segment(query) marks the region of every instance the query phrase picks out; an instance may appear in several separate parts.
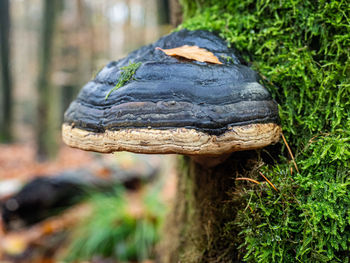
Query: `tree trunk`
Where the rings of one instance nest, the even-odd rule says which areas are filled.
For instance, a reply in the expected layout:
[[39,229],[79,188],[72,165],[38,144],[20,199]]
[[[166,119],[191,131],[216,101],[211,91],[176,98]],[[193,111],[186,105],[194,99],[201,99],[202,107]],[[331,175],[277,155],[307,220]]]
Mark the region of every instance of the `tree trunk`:
[[58,9],[58,0],[45,0],[44,4],[42,24],[43,25],[41,37],[41,41],[39,45],[39,68],[38,91],[39,100],[38,103],[38,119],[36,136],[37,144],[37,156],[39,160],[44,160],[55,155],[57,150],[56,131],[54,122],[56,118],[54,117],[55,111],[55,104],[54,91],[50,79],[52,68],[51,60],[53,47],[53,40],[55,31],[56,17]]
[[13,115],[12,108],[12,83],[10,65],[10,52],[11,54],[10,45],[10,4],[9,0],[0,0],[0,55],[1,61],[0,65],[1,69],[0,78],[1,82],[2,100],[1,106],[2,106],[2,115],[0,126],[0,141],[9,142],[12,138],[12,119]]
[[187,262],[185,263],[206,262],[239,262],[240,257],[237,251],[237,247],[240,243],[238,234],[240,229],[230,226],[236,217],[237,211],[243,207],[237,187],[235,178],[240,177],[245,177],[250,173],[254,172],[258,166],[259,160],[257,152],[253,151],[232,154],[226,161],[212,168],[208,168],[201,165],[192,160],[188,157],[184,157],[181,163],[177,188],[177,194],[173,209],[165,225],[165,230],[162,244],[160,244],[160,262],[168,263]]

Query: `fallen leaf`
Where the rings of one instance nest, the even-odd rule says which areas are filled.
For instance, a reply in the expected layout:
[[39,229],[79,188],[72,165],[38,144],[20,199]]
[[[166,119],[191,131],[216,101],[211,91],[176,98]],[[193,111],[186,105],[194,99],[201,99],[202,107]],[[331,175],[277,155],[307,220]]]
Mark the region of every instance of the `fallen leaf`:
[[12,235],[12,236],[4,240],[1,240],[1,248],[2,252],[6,252],[6,254],[11,255],[19,255],[23,253],[27,247],[26,240],[19,235]]
[[182,57],[193,60],[203,62],[208,62],[216,64],[222,64],[216,56],[211,52],[203,48],[199,48],[198,46],[191,46],[186,45],[171,49],[164,49],[157,47],[155,48],[162,51],[166,54],[170,56],[177,56]]

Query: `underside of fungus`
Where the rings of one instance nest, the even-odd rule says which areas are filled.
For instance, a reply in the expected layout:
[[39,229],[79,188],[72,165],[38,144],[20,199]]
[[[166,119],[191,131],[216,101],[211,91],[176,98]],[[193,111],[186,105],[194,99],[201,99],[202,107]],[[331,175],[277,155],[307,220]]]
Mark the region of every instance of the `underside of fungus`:
[[257,149],[278,141],[280,132],[280,126],[271,123],[265,124],[252,124],[233,127],[221,135],[211,135],[194,129],[178,128],[163,130],[149,128],[125,129],[114,131],[107,130],[102,133],[97,133],[73,127],[67,124],[63,125],[63,130],[65,143],[71,146],[85,150],[105,153],[109,153],[117,151],[127,151],[137,153],[149,153],[168,154],[173,153],[189,155],[204,155],[213,156],[225,154],[237,151]]

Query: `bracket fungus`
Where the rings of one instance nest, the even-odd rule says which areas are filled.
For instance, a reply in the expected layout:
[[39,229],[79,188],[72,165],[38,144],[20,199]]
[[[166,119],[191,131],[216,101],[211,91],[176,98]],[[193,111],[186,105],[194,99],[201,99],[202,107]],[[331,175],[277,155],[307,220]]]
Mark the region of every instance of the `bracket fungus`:
[[[225,208],[223,204],[233,202],[228,193],[234,191],[236,184],[234,178],[246,171],[252,170],[250,158],[252,151],[277,142],[281,134],[278,116],[278,107],[267,90],[259,82],[258,75],[243,62],[233,48],[229,48],[224,40],[212,33],[201,30],[195,31],[181,30],[161,38],[153,44],[140,48],[119,61],[111,62],[99,72],[95,79],[87,83],[65,113],[64,122],[62,129],[64,142],[70,146],[86,150],[108,153],[118,151],[128,151],[138,153],[167,154],[185,154],[179,176],[175,204],[166,224],[166,237],[161,245],[162,253],[160,262],[207,262],[208,257],[222,258],[221,252],[215,250],[220,247],[226,249],[227,244],[238,246],[236,241],[227,242],[221,237],[225,232],[223,226],[235,218],[239,205]],[[191,50],[210,52],[212,63],[200,58],[196,60],[192,59],[190,46],[197,46]],[[186,46],[185,56],[178,56],[176,48]],[[246,151],[237,155],[232,152]],[[170,49],[169,56],[163,52]],[[225,255],[231,257],[226,250]]]
[[[182,30],[166,36],[154,43],[136,50],[123,59],[110,63],[99,72],[95,79],[87,83],[65,113],[63,128],[63,139],[66,144],[81,149],[106,153],[118,151],[128,151],[138,153],[168,154],[173,153],[195,156],[199,161],[203,157],[212,157],[226,156],[231,152],[261,148],[278,141],[281,131],[278,122],[278,110],[268,91],[258,82],[258,74],[241,62],[234,49],[227,47],[227,43],[214,34],[204,31],[192,31]],[[213,53],[223,64],[208,63],[168,56],[160,50],[174,48],[184,45],[197,46]],[[123,70],[131,63],[139,63],[140,65],[129,78],[122,87],[108,94],[119,83]]]

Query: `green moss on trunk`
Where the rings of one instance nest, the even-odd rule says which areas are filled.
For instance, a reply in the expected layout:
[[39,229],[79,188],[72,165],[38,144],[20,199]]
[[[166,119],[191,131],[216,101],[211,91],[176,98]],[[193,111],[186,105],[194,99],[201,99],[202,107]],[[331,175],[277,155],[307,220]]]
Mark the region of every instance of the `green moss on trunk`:
[[260,167],[264,173],[281,192],[277,193],[268,188],[258,190],[246,187],[242,199],[250,208],[238,211],[235,220],[221,225],[221,228],[240,229],[243,241],[238,251],[244,255],[244,261],[255,262],[350,262],[350,256],[350,114],[350,41],[350,6],[347,1],[307,1],[303,0],[273,1],[264,0],[254,1],[225,0],[221,1],[207,0],[188,1],[182,0],[185,12],[185,19],[180,28],[197,29],[205,29],[215,31],[241,52],[246,60],[261,74],[264,84],[271,92],[280,105],[280,116],[284,133],[295,155],[300,172],[296,172],[286,153],[275,165]]

